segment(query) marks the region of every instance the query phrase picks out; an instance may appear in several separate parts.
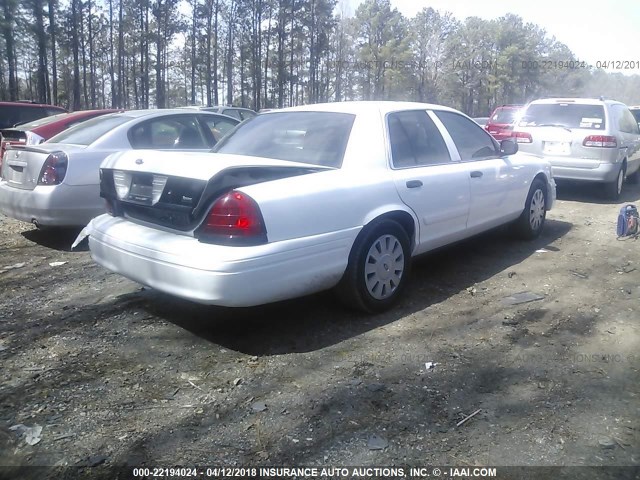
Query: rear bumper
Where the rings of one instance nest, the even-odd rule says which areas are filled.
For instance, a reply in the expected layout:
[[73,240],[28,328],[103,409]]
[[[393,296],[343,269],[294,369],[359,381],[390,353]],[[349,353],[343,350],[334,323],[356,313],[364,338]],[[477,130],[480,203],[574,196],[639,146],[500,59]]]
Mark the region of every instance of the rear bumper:
[[610,182],[616,180],[621,164],[619,163],[595,163],[588,168],[562,166],[555,164],[553,157],[544,157],[551,162],[554,178],[561,179],[586,181],[599,182]]
[[201,303],[232,307],[248,307],[297,297],[334,287],[338,283],[346,268],[350,249],[359,229],[355,229],[249,247],[233,247],[207,244],[190,237],[143,226],[121,218],[102,215],[93,220],[88,228],[91,255],[97,263],[132,280],[166,293]]
[[56,226],[61,227],[86,225],[92,218],[104,212],[104,201],[99,197],[98,185],[70,186],[63,184],[52,186],[37,186],[32,190],[21,189],[10,186],[7,181],[0,180],[0,212],[10,217],[27,222],[33,222],[43,226]]

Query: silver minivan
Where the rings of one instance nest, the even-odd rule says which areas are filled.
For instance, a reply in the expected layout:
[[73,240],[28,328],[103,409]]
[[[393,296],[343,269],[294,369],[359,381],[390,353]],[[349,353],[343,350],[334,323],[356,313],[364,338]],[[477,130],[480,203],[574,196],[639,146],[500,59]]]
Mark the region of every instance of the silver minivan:
[[607,197],[615,200],[619,198],[625,179],[636,183],[640,176],[640,127],[626,104],[611,100],[587,98],[546,98],[532,101],[523,108],[515,123],[513,135],[519,146],[519,151],[541,155],[551,162],[555,179],[566,179],[596,182],[603,182]]

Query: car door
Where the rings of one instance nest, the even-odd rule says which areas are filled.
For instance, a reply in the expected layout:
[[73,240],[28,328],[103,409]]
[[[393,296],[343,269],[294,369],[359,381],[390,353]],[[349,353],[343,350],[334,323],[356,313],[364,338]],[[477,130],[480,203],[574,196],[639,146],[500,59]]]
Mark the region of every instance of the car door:
[[493,138],[473,121],[458,113],[447,111],[435,111],[435,116],[441,121],[456,147],[460,162],[464,165],[470,182],[470,196],[471,200],[467,228],[471,231],[478,231],[502,223],[502,220],[513,215],[517,211],[521,211],[524,206],[519,203],[521,185],[525,174],[524,167],[514,165],[508,156],[502,157],[499,146]]
[[469,178],[465,165],[453,161],[446,143],[434,122],[423,109],[388,113],[386,123],[390,149],[390,163],[396,188],[403,202],[413,210],[420,222],[417,240],[416,253],[420,253],[446,244],[464,237],[470,201]]

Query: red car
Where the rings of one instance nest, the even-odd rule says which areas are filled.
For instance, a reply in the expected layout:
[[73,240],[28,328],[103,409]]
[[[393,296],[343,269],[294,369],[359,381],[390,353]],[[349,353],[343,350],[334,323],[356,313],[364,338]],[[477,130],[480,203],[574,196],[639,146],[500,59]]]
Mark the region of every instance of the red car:
[[512,136],[513,124],[517,114],[523,105],[502,105],[494,109],[484,127],[486,131],[494,137],[499,142]]
[[76,124],[94,117],[110,113],[124,111],[116,109],[103,109],[99,110],[86,110],[69,113],[62,113],[55,115],[42,118],[10,128],[0,130],[0,167],[2,164],[2,158],[8,145],[36,145],[45,141],[64,130]]

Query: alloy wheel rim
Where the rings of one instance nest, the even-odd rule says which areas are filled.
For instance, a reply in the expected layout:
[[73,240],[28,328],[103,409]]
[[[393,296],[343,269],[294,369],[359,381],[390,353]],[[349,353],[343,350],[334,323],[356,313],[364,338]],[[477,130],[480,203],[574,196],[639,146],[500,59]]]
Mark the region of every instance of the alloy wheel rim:
[[539,189],[534,192],[532,197],[530,209],[530,223],[532,230],[537,231],[541,226],[544,218],[545,210],[545,201],[543,191]]
[[365,283],[368,292],[375,300],[384,300],[392,296],[399,286],[404,272],[404,251],[401,243],[395,236],[387,234],[380,237],[372,244],[366,256],[364,272]]

